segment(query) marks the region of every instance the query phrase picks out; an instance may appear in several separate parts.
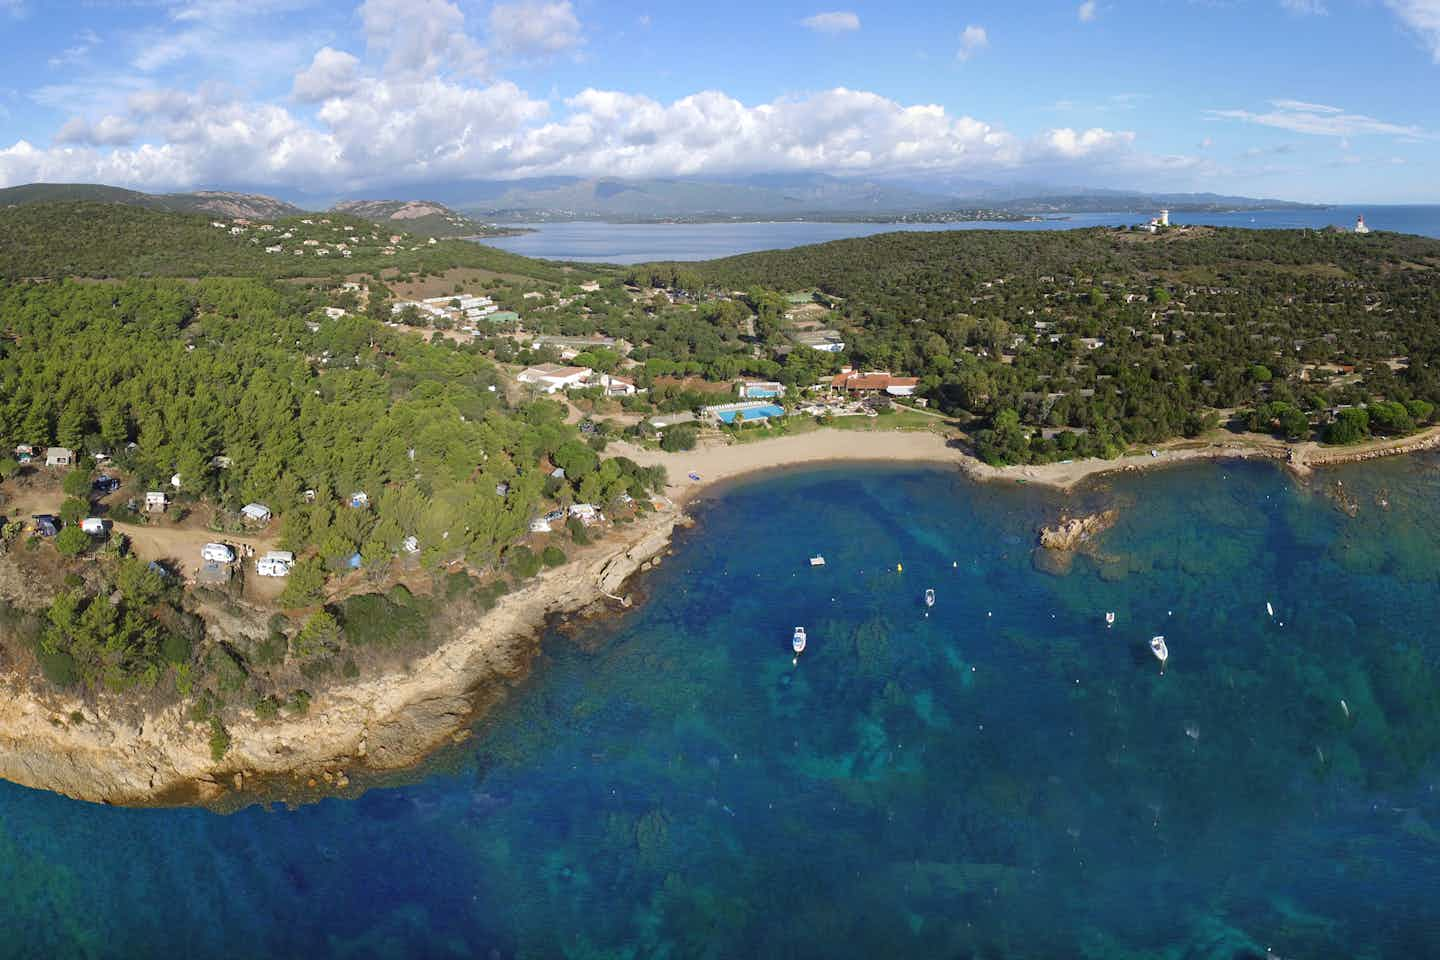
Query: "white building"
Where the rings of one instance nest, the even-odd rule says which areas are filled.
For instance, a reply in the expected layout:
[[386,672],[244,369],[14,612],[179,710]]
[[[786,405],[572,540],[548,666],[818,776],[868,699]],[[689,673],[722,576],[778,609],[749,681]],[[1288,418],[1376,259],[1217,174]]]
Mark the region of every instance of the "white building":
[[1357,217],[1356,225],[1353,231],[1358,234],[1367,234],[1371,232],[1364,220],[1363,215]]
[[270,522],[272,514],[269,508],[262,504],[252,502],[241,508],[241,514],[247,521],[258,524],[266,524]]
[[204,561],[212,563],[228,564],[233,562],[235,558],[233,550],[228,545],[212,542],[206,544],[202,547],[201,556]]
[[1157,224],[1162,227],[1166,227],[1170,226],[1169,213],[1171,212],[1167,209],[1161,209]]
[[75,460],[75,454],[72,449],[60,447],[49,447],[45,454],[47,467],[68,467],[73,465]]
[[102,536],[106,533],[105,526],[105,521],[100,518],[91,517],[83,519],[81,526],[83,532],[92,536]]
[[517,381],[536,385],[546,393],[553,393],[582,386],[589,380],[593,372],[589,367],[565,367],[552,364],[543,364],[528,368],[517,375]]

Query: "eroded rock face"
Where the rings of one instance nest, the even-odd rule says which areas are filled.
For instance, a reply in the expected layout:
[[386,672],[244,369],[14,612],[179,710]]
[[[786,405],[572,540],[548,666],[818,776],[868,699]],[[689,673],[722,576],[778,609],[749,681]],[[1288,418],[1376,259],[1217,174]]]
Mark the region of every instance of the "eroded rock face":
[[1039,537],[1040,545],[1049,550],[1074,552],[1114,524],[1118,518],[1118,511],[1112,509],[1082,517],[1069,518],[1064,517],[1054,526],[1042,527]]
[[628,578],[667,547],[673,527],[686,519],[673,511],[655,517],[629,535],[602,543],[502,599],[491,611],[431,653],[397,671],[317,692],[307,715],[262,722],[251,714],[226,717],[231,747],[218,763],[210,754],[207,725],[192,721],[179,704],[143,716],[124,702],[102,698],[98,706],[61,691],[31,689],[27,677],[0,672],[0,778],[86,800],[122,804],[213,803],[250,778],[308,777],[331,788],[339,781],[326,771],[383,771],[411,766],[464,730],[475,714],[504,698],[508,684],[526,672],[536,647],[535,633],[548,615],[583,609],[599,598],[622,590]]

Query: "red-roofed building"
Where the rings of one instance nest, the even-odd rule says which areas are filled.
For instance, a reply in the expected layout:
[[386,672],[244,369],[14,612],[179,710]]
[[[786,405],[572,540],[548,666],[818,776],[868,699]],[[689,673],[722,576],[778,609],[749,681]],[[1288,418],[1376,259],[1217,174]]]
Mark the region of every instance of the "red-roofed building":
[[846,370],[832,377],[831,389],[842,390],[848,394],[885,393],[892,396],[903,397],[913,396],[918,384],[918,378],[910,377],[896,377],[887,372],[879,371],[863,372]]

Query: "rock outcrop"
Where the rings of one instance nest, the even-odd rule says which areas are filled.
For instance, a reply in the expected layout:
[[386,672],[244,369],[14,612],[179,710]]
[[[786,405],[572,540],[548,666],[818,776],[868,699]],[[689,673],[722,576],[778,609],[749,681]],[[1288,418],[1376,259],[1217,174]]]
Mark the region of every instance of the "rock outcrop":
[[1073,552],[1113,525],[1118,518],[1118,511],[1112,509],[1087,516],[1074,518],[1062,517],[1056,525],[1049,527],[1042,527],[1039,537],[1039,544],[1048,550]]
[[502,598],[484,617],[402,671],[318,691],[306,715],[263,721],[251,714],[225,718],[232,744],[220,762],[211,757],[208,726],[192,721],[179,704],[144,716],[102,696],[99,707],[73,696],[31,689],[28,678],[0,675],[0,778],[90,801],[134,805],[217,801],[238,784],[277,778],[313,780],[317,790],[332,788],[359,772],[394,770],[411,766],[464,732],[474,716],[504,698],[509,685],[526,673],[536,648],[536,633],[549,615],[586,609],[603,596],[615,596],[636,571],[667,548],[673,528],[685,519],[674,509],[616,529],[611,538],[580,553],[567,565],[543,573],[523,588]]

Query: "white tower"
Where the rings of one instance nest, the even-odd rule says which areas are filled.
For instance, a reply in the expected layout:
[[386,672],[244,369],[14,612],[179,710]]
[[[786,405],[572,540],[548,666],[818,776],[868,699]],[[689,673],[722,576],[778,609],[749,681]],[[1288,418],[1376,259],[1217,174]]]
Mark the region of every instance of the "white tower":
[[1169,216],[1169,209],[1163,209],[1160,211],[1159,222],[1159,226],[1167,227],[1170,225]]
[[1370,232],[1370,230],[1366,224],[1362,215],[1357,217],[1356,225],[1354,231],[1356,234],[1366,234]]

